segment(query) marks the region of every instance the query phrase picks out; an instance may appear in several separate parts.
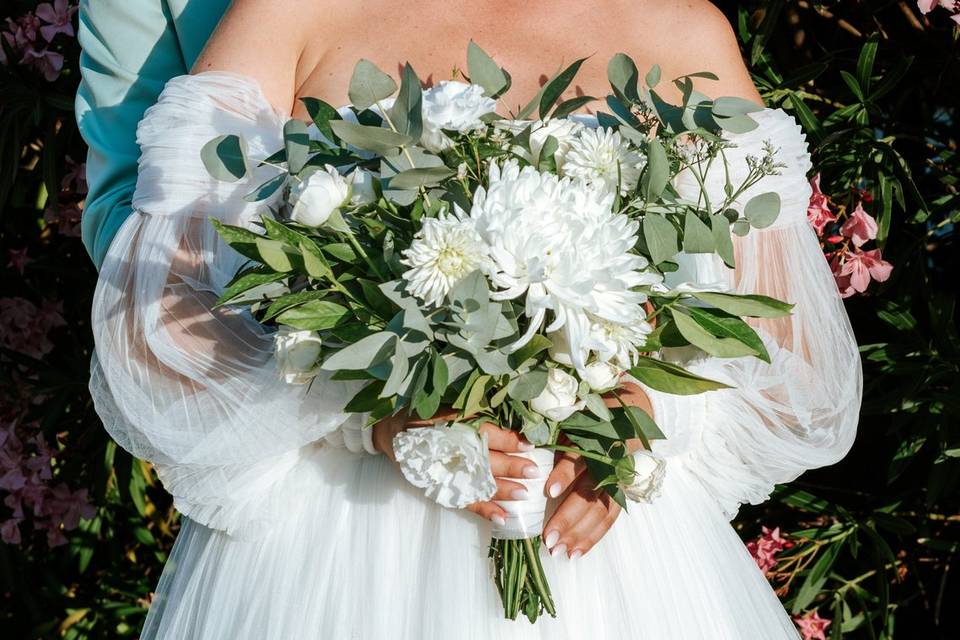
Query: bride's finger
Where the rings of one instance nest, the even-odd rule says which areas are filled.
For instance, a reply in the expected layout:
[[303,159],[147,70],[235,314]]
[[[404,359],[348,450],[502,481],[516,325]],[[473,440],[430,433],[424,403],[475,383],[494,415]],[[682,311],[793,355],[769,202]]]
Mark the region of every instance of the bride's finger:
[[515,456],[511,456],[496,450],[490,450],[489,455],[492,473],[496,478],[534,478],[541,477],[541,473],[537,464],[525,458]]
[[572,484],[585,470],[585,463],[581,455],[572,453],[564,452],[557,456],[554,467],[545,484],[545,490],[548,497],[554,498],[560,495],[569,488]]
[[523,500],[529,497],[529,492],[522,484],[503,478],[496,478],[497,490],[492,499],[501,500]]
[[516,431],[501,428],[491,423],[484,423],[480,428],[480,433],[488,436],[488,448],[493,451],[513,452],[531,451],[535,446],[528,442]]
[[489,501],[473,503],[467,506],[466,509],[490,521],[500,525],[504,525],[506,513],[503,509],[494,503]]
[[585,516],[562,536],[559,544],[565,544],[567,554],[572,560],[589,552],[592,548],[610,529],[622,510],[619,504],[612,500],[608,494],[603,493],[592,500],[592,507],[587,515]]
[[567,544],[560,542],[577,523],[589,514],[593,506],[587,498],[579,492],[573,492],[564,499],[545,525],[542,535],[543,542],[552,555],[558,555],[564,553],[567,549]]

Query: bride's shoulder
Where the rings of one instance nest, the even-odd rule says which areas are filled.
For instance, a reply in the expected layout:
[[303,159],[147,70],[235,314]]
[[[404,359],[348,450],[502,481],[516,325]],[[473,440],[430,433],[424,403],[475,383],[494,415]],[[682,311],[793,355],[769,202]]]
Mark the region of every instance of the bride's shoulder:
[[761,102],[760,98],[746,68],[732,24],[724,13],[709,0],[683,0],[667,2],[650,0],[643,2],[623,2],[623,11],[618,18],[618,23],[630,33],[623,36],[639,51],[638,64],[642,59],[660,64],[664,77],[673,78],[686,74],[704,71],[712,72],[720,78],[716,81],[694,79],[698,90],[710,96],[735,95]]

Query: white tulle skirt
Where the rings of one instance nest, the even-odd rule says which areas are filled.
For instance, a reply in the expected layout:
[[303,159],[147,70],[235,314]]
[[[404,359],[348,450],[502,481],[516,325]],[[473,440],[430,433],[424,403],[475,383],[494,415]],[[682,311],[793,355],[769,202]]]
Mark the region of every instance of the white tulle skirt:
[[694,477],[675,459],[666,477],[663,494],[653,505],[633,504],[591,552],[576,560],[542,555],[557,603],[558,618],[543,617],[533,626],[525,619],[505,621],[486,557],[490,525],[469,512],[442,509],[406,483],[389,460],[316,445],[301,461],[299,472],[288,475],[285,503],[272,530],[257,539],[241,539],[185,521],[163,574],[142,635],[144,639],[304,640],[313,639],[469,640],[582,639],[600,640],[745,639],[768,640],[798,637],[791,620],[734,531]]

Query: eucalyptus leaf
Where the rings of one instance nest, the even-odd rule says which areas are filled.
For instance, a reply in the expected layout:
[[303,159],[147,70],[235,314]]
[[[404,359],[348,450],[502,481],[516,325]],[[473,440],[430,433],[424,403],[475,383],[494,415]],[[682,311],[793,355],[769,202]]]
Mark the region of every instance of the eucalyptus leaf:
[[313,300],[286,310],[277,316],[277,322],[304,330],[320,331],[329,329],[337,325],[350,315],[349,311],[341,305],[332,302],[321,300]]
[[284,145],[286,153],[288,171],[292,174],[298,174],[303,168],[306,163],[310,147],[310,142],[306,124],[302,121],[298,119],[290,119],[285,124],[283,129]]
[[647,152],[647,164],[641,184],[644,185],[645,199],[648,203],[653,202],[660,197],[670,179],[670,163],[662,143],[658,139],[654,138],[649,141]]
[[329,371],[346,370],[363,370],[387,360],[395,351],[398,336],[392,332],[382,331],[370,335],[334,353],[323,362],[322,369]]
[[548,377],[547,369],[537,368],[513,378],[507,385],[506,389],[509,396],[515,400],[522,401],[528,401],[537,397],[543,390],[546,386]]
[[359,149],[370,151],[378,154],[385,155],[397,152],[400,148],[413,143],[414,139],[409,136],[394,132],[388,129],[380,127],[363,125],[343,120],[330,121],[331,130],[344,141]]
[[415,168],[402,171],[389,178],[388,184],[390,189],[417,189],[421,187],[438,185],[444,180],[454,175],[454,171],[444,166]]
[[481,47],[471,40],[468,46],[467,59],[468,71],[471,83],[482,86],[486,96],[494,98],[502,94],[509,86],[508,76],[497,64]]
[[669,220],[657,214],[647,214],[643,219],[642,228],[645,241],[653,263],[658,264],[675,256],[679,250],[677,230]]
[[609,82],[615,91],[629,100],[635,101],[639,100],[638,86],[639,78],[639,73],[636,65],[632,59],[627,55],[623,53],[617,53],[612,57],[607,66],[607,74]]
[[235,182],[241,179],[247,174],[246,149],[245,141],[237,135],[229,134],[219,136],[207,142],[201,149],[201,159],[208,173],[217,180],[228,182]]
[[244,199],[249,202],[256,202],[264,200],[271,196],[284,186],[289,178],[289,173],[283,172],[262,184],[253,191],[245,196]]
[[586,58],[581,58],[570,65],[563,71],[545,85],[539,103],[539,115],[541,119],[545,119],[549,113],[550,109],[568,87],[581,67]]
[[723,129],[731,133],[742,134],[755,130],[759,125],[755,120],[748,115],[738,115],[729,117],[721,117],[717,116],[715,119],[716,123]]
[[770,226],[779,217],[781,202],[779,194],[775,192],[766,192],[753,197],[746,204],[744,208],[744,216],[753,228],[760,229]]
[[423,131],[422,118],[422,93],[419,79],[411,65],[406,63],[402,73],[400,90],[394,103],[389,110],[392,121],[397,131],[401,134],[407,135],[414,140],[419,140]]
[[[396,82],[367,59],[361,59],[355,66],[350,82],[348,92],[349,99],[354,107],[359,110],[364,110],[393,94],[397,89]],[[334,129],[334,133],[340,134]]]
[[718,117],[726,118],[744,115],[763,111],[764,107],[750,100],[738,97],[721,97],[714,100],[711,110]]
[[684,224],[683,247],[684,252],[691,254],[700,253],[714,253],[716,249],[713,232],[699,217],[694,211],[688,211],[684,217]]
[[334,144],[336,144],[337,138],[329,124],[331,120],[338,120],[342,119],[340,113],[331,105],[320,99],[308,97],[303,97],[301,100],[317,129],[320,134]]
[[735,254],[731,236],[730,224],[727,218],[722,214],[715,214],[710,217],[711,231],[716,252],[728,267],[735,268]]

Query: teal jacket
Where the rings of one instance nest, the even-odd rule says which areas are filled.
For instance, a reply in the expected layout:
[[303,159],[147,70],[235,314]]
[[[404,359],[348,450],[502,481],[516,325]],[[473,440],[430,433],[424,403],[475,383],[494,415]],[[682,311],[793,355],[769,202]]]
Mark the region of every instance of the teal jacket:
[[228,5],[230,0],[80,0],[79,29],[81,82],[76,99],[76,116],[81,134],[89,146],[87,165],[88,194],[82,218],[82,239],[95,264],[99,267],[115,234],[131,211],[131,202],[136,180],[139,149],[136,140],[136,128],[146,109],[156,101],[166,82],[173,77],[188,73]]

